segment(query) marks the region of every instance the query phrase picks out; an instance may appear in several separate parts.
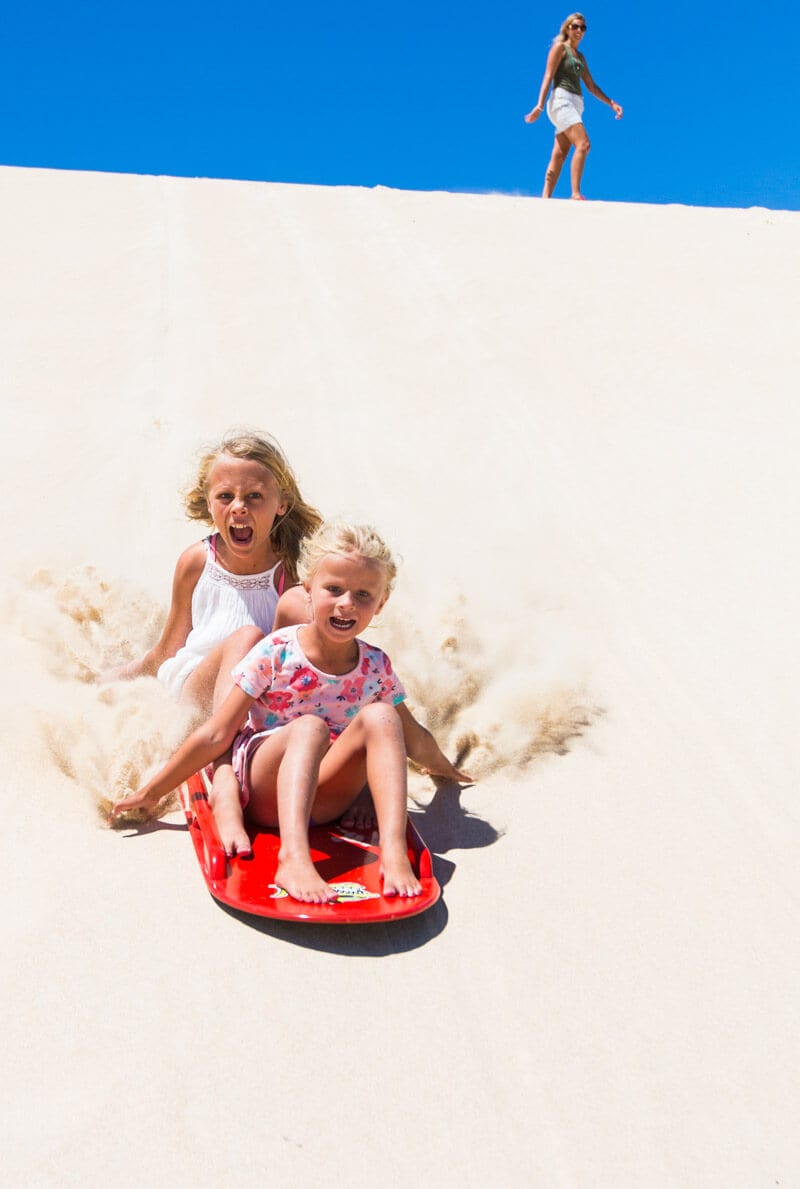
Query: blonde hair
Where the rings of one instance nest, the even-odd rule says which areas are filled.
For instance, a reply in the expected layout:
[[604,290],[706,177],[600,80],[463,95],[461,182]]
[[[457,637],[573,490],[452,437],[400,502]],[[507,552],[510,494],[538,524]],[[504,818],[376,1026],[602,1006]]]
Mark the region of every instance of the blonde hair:
[[321,514],[302,498],[295,475],[278,442],[271,436],[248,430],[228,431],[219,443],[201,451],[195,484],[184,494],[185,511],[189,519],[214,524],[207,500],[209,475],[214,464],[221,455],[257,462],[272,474],[280,491],[280,499],[288,504],[287,511],[275,520],[270,533],[271,544],[283,564],[288,580],[293,583],[297,581],[297,563],[303,539],[317,529],[322,522]]
[[366,560],[374,562],[381,566],[385,573],[385,598],[392,592],[397,575],[398,565],[389,548],[373,527],[369,525],[352,525],[340,520],[324,522],[302,545],[298,569],[300,580],[305,584],[309,584],[323,560],[332,554],[354,554]]
[[580,11],[569,15],[562,23],[559,33],[553,40],[554,45],[568,40],[568,28],[571,23],[577,19],[579,19],[586,25],[586,18]]

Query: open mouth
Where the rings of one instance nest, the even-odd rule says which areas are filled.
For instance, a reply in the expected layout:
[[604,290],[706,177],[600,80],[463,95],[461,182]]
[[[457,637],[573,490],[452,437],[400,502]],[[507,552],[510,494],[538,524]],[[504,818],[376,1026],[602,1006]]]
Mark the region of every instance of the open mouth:
[[253,536],[253,529],[249,526],[232,526],[230,528],[230,536],[232,541],[238,544],[247,545],[251,543]]
[[338,631],[349,631],[356,626],[356,619],[344,619],[332,616],[329,620],[330,623],[333,628]]

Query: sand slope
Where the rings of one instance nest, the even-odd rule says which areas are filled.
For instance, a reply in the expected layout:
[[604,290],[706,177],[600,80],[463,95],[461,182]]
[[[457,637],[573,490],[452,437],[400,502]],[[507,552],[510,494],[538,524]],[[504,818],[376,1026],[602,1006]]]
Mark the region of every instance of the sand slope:
[[[2,1087],[8,1184],[350,1184],[634,1186],[766,1186],[798,1183],[797,988],[796,507],[800,215],[760,211],[717,211],[1,169],[0,327],[6,476],[2,718],[7,1072]],[[140,836],[101,829],[96,800],[155,764],[186,725],[150,681],[99,692],[90,675],[120,651],[153,638],[179,550],[198,535],[182,518],[177,494],[199,445],[239,422],[274,431],[296,465],[305,493],[325,510],[375,520],[406,558],[398,590],[375,632],[450,751],[469,743],[481,781],[461,794],[415,782],[419,819],[446,883],[443,905],[416,922],[361,931],[257,929],[222,912],[206,895],[178,815]]]

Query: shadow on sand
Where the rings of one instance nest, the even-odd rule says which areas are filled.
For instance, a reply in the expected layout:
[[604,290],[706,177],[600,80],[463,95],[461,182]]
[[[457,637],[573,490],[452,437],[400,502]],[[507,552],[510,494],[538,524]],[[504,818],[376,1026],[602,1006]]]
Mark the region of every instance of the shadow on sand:
[[[222,904],[220,909],[247,926],[273,938],[316,951],[356,957],[380,957],[412,951],[424,945],[443,932],[450,920],[445,900],[441,898],[432,908],[417,916],[396,921],[359,925],[319,925],[281,921],[244,914]],[[460,802],[462,788],[457,785],[441,783],[429,804],[411,809],[409,815],[432,853],[434,873],[443,888],[451,881],[456,865],[444,856],[448,851],[488,847],[498,840],[500,833],[489,823],[464,809]]]

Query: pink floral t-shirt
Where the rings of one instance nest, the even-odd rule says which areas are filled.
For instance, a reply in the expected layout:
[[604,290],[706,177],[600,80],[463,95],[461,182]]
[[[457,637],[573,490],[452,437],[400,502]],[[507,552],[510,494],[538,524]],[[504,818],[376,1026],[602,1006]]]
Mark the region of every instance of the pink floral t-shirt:
[[396,706],[406,698],[406,691],[393,671],[389,657],[381,650],[358,638],[359,657],[355,668],[345,675],[327,674],[313,666],[306,658],[298,642],[298,626],[292,626],[276,632],[260,641],[232,671],[233,680],[245,693],[257,699],[250,708],[245,734],[274,730],[304,714],[314,714],[326,722],[334,737],[341,733],[363,705],[373,702],[385,702]]

